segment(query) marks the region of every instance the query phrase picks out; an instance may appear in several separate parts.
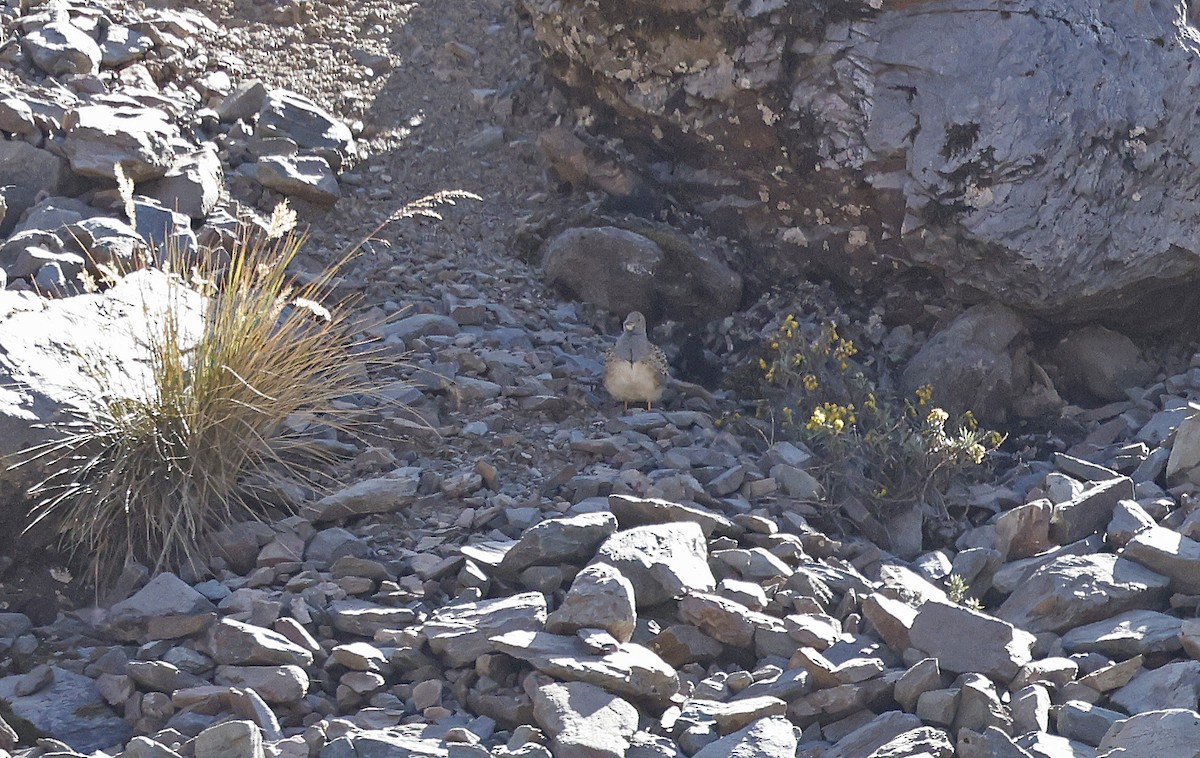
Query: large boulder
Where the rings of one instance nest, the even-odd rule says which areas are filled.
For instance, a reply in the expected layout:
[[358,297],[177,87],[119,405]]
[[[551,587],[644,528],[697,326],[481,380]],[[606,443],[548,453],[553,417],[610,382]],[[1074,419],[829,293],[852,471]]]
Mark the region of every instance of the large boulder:
[[936,270],[951,284],[1041,316],[1081,322],[1099,315],[1178,318],[1189,312],[1175,298],[1191,294],[1200,275],[1200,243],[1191,231],[1200,203],[1191,156],[1200,151],[1200,131],[1194,129],[1200,46],[1183,0],[1114,5],[1096,0],[935,0],[919,3],[680,0],[649,4],[640,0],[524,0],[551,71],[598,117],[593,128],[616,136],[658,185],[725,231],[757,243],[740,268],[773,277],[814,263],[857,282],[889,274],[892,259]]
[[[20,453],[62,434],[59,425],[87,417],[95,411],[95,398],[117,396],[138,397],[150,388],[146,340],[162,322],[162,314],[172,309],[178,314],[181,336],[187,345],[201,333],[202,319],[201,297],[192,290],[176,285],[163,272],[147,270],[133,273],[105,293],[48,301],[30,292],[0,291],[0,459],[10,463],[30,457]],[[37,479],[39,466],[35,463],[11,469],[0,465],[0,479],[21,487]]]

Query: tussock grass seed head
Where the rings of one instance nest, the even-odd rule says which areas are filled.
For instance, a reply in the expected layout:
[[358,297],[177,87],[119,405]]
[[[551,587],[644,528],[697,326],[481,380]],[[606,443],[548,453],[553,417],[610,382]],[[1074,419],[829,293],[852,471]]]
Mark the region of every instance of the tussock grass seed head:
[[[319,433],[332,431],[353,433],[359,414],[345,398],[364,395],[381,399],[370,379],[370,369],[395,367],[400,360],[352,338],[358,327],[345,304],[329,303],[330,284],[363,243],[346,252],[341,260],[305,283],[296,285],[286,271],[306,240],[294,231],[295,213],[281,205],[264,228],[248,224],[227,257],[209,254],[186,259],[182,250],[168,250],[165,267],[172,275],[168,304],[146,344],[150,380],[135,392],[119,390],[120,377],[97,375],[100,386],[113,388],[94,400],[95,412],[63,428],[59,440],[26,452],[17,466],[37,460],[48,474],[33,490],[32,524],[44,523],[58,530],[64,547],[88,568],[97,591],[115,578],[130,560],[162,570],[186,567],[202,572],[207,536],[228,524],[261,514],[261,482],[297,480],[323,490],[334,455]],[[434,216],[436,206],[473,194],[450,192],[424,198],[399,210],[383,223],[415,216]],[[192,311],[198,298],[202,304],[199,319]]]

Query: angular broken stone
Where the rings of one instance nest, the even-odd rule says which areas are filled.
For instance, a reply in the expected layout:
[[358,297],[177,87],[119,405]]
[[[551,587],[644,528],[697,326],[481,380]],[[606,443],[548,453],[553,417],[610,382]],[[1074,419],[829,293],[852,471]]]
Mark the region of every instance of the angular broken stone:
[[67,20],[49,22],[24,36],[23,43],[33,62],[46,73],[52,76],[71,74],[89,75],[97,72],[102,56],[101,49],[93,37]]
[[1135,675],[1129,683],[1109,695],[1111,703],[1132,715],[1150,711],[1182,708],[1196,711],[1200,694],[1200,661],[1174,661],[1154,669],[1145,669]]
[[923,726],[908,731],[896,736],[870,753],[866,758],[952,758],[954,754],[954,745],[946,731],[935,727]]
[[707,539],[715,535],[736,538],[744,533],[744,528],[725,516],[702,508],[655,498],[642,498],[619,494],[609,495],[608,501],[610,510],[617,517],[621,527],[626,529],[634,527],[655,524],[692,521],[700,525]]
[[715,595],[694,592],[685,595],[679,604],[679,616],[682,621],[696,626],[709,636],[722,642],[744,649],[753,645],[758,628],[784,630],[783,622],[772,616],[754,611],[734,601]]
[[1115,659],[1123,659],[1150,653],[1171,652],[1181,649],[1182,645],[1180,639],[1181,619],[1160,612],[1148,610],[1135,610],[1107,619],[1071,629],[1062,636],[1062,646],[1068,653],[1098,652]]
[[881,714],[837,740],[831,749],[824,754],[830,758],[850,758],[854,756],[876,756],[876,751],[902,734],[907,734],[922,727],[921,721],[917,716],[892,709]]
[[30,694],[20,695],[16,693],[25,678],[20,674],[0,678],[0,701],[4,702],[6,711],[31,725],[43,735],[62,741],[78,751],[89,753],[116,744],[123,743],[131,734],[132,728],[105,704],[97,691],[93,679],[56,666],[50,667],[51,683]]
[[453,667],[471,664],[480,656],[494,651],[492,639],[516,632],[539,632],[545,625],[547,614],[545,596],[539,592],[531,592],[504,598],[446,606],[435,611],[423,627],[431,650]]
[[325,159],[334,171],[340,170],[343,160],[355,154],[355,143],[350,129],[334,116],[305,96],[285,89],[271,89],[266,95],[260,109],[256,130],[258,136],[285,136],[291,139],[304,150],[311,151]]
[[549,632],[557,634],[572,634],[583,628],[604,629],[620,642],[628,642],[631,638],[636,624],[635,599],[632,584],[615,568],[603,563],[588,565],[576,575],[566,596],[560,606],[547,617],[545,628]]
[[1190,709],[1166,709],[1137,714],[1113,724],[1099,744],[1098,749],[1102,755],[1125,758],[1161,758],[1194,754],[1196,745],[1200,743],[1200,713]]
[[707,544],[700,526],[693,522],[677,522],[636,527],[614,533],[603,542],[596,553],[596,560],[615,566],[634,586],[637,607],[642,608],[656,605],[688,592],[708,592],[715,588],[716,581],[708,564]]
[[788,718],[773,716],[755,722],[734,733],[724,737],[701,748],[691,758],[732,758],[736,757],[755,758],[795,758],[797,745],[795,730]]
[[119,163],[125,175],[136,182],[162,177],[174,165],[177,153],[185,147],[177,127],[160,111],[150,108],[118,107],[103,105],[85,105],[68,111],[63,121],[64,139],[63,147],[73,170],[80,175],[115,179],[115,165]]
[[131,630],[136,634],[136,627],[155,617],[179,615],[195,615],[216,611],[215,605],[173,573],[165,572],[157,575],[130,597],[112,606],[108,612],[109,622],[118,628]]
[[308,692],[310,680],[304,669],[294,665],[270,666],[236,666],[229,665],[218,667],[213,680],[215,684],[253,690],[267,703],[278,704],[286,704],[295,703],[303,699]]
[[1170,578],[1172,590],[1189,594],[1200,594],[1200,543],[1165,527],[1153,526],[1137,533],[1126,545],[1123,556]]
[[313,664],[313,654],[292,642],[278,632],[223,617],[210,629],[207,642],[209,655],[219,664],[258,665],[294,665],[305,668]]
[[602,654],[591,653],[578,638],[554,635],[543,632],[515,631],[494,637],[491,641],[496,649],[518,659],[526,661],[542,672],[559,679],[592,683],[620,696],[663,703],[678,691],[678,677],[674,669],[650,650],[633,643],[625,643],[613,652]]
[[1096,483],[1068,502],[1055,506],[1050,525],[1050,537],[1057,544],[1062,545],[1082,539],[1096,532],[1102,532],[1110,520],[1117,502],[1121,500],[1134,499],[1133,481],[1123,476]]
[[420,469],[413,467],[404,467],[396,470],[385,476],[361,481],[305,506],[302,516],[316,523],[366,514],[391,512],[411,504],[415,499],[420,479]]
[[638,727],[639,717],[637,709],[627,701],[610,693],[599,687],[585,682],[553,682],[536,687],[531,694],[534,715],[538,723],[552,739],[552,749],[555,754],[578,756],[582,758],[623,758],[629,749],[630,739]]
[[996,616],[1030,632],[1058,632],[1133,609],[1157,607],[1166,599],[1169,581],[1166,577],[1129,560],[1110,554],[1096,554],[1087,556],[1062,556],[1042,566],[1014,591],[996,612]]
[[617,530],[617,518],[611,513],[599,512],[568,517],[547,519],[527,529],[504,556],[499,565],[500,570],[514,575],[531,565],[555,565],[561,563],[586,563],[592,558],[598,546]]
[[297,197],[320,206],[331,206],[342,196],[336,175],[324,158],[313,156],[268,155],[260,157],[255,166],[254,178],[263,186],[291,197]]
[[1032,660],[1033,635],[992,616],[947,602],[930,600],[920,607],[910,630],[910,638],[914,647],[938,659],[942,669],[956,673],[974,672],[989,675],[1007,684],[1022,666]]
[[416,620],[416,614],[412,609],[392,607],[355,599],[338,600],[330,604],[329,611],[334,627],[340,631],[364,637],[374,637],[380,630],[391,629],[400,629],[406,627]]

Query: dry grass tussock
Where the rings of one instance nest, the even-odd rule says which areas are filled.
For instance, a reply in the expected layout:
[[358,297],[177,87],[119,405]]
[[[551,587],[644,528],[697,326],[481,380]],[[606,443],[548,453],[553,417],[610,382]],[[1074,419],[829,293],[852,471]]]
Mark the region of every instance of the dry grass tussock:
[[[206,537],[222,526],[263,513],[255,482],[292,480],[322,489],[336,454],[326,442],[330,432],[353,434],[362,416],[352,398],[377,394],[371,376],[378,369],[394,368],[401,359],[354,337],[362,332],[347,304],[330,302],[331,283],[364,245],[357,245],[326,271],[299,285],[287,271],[306,239],[294,231],[295,214],[281,206],[266,227],[247,224],[229,256],[201,255],[199,262],[169,250],[164,268],[173,276],[171,305],[148,339],[149,385],[140,392],[103,393],[93,414],[64,427],[58,440],[25,453],[17,466],[36,461],[48,475],[30,491],[36,502],[30,518],[53,528],[98,590],[114,579],[129,561],[137,561],[159,570],[202,567]],[[435,207],[474,195],[446,191],[406,205],[374,229],[368,239],[389,222],[419,216],[438,218]],[[199,335],[185,317],[184,298],[205,296]],[[119,386],[118,378],[100,376],[101,386]]]

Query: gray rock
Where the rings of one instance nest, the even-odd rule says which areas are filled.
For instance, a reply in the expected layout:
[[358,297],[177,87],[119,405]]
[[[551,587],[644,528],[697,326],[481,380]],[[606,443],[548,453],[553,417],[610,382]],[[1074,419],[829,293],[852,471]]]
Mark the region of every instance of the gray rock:
[[339,171],[345,159],[355,155],[356,149],[352,133],[348,127],[327,111],[303,95],[283,89],[273,89],[267,93],[260,109],[255,134],[262,137],[285,136],[293,140],[302,150],[312,152],[324,159],[333,171]]
[[104,30],[104,38],[100,41],[101,63],[104,67],[113,68],[119,67],[137,60],[154,47],[154,42],[151,36],[122,24],[113,23]]
[[40,149],[24,141],[0,141],[0,183],[5,187],[4,200],[6,211],[0,224],[0,234],[7,234],[12,231],[23,214],[35,206],[41,193],[57,196],[70,190],[76,182],[65,159],[47,150]]
[[866,758],[951,758],[954,754],[954,746],[945,730],[927,726],[923,726],[908,731],[893,738],[870,753]]
[[494,652],[493,638],[517,632],[539,632],[545,625],[547,614],[545,596],[538,592],[530,592],[506,598],[448,606],[438,609],[423,626],[431,650],[445,660],[448,665],[457,667],[471,664],[483,654]]
[[955,755],[959,758],[1035,758],[1031,754],[1017,745],[1008,734],[998,727],[990,726],[981,732],[965,729],[958,732]]
[[1069,739],[1076,740],[1092,746],[1098,746],[1113,724],[1125,718],[1125,714],[1080,701],[1069,701],[1059,706],[1056,725],[1058,734]]
[[1117,722],[1107,732],[1098,747],[1103,755],[1124,758],[1159,758],[1176,755],[1194,755],[1200,740],[1200,713],[1187,709],[1167,709],[1137,714]]
[[740,301],[741,277],[719,261],[715,255],[674,235],[654,230],[642,230],[644,234],[609,226],[596,228],[574,228],[563,231],[547,244],[543,256],[543,265],[547,282],[575,298],[615,313],[638,311],[653,315],[664,309],[671,318],[718,318],[730,314]]
[[215,208],[225,188],[223,170],[214,145],[207,143],[171,167],[162,178],[153,181],[141,188],[142,193],[154,199],[164,207],[184,214],[193,219],[204,219]]
[[18,688],[22,687],[25,677],[17,675],[0,678],[0,699],[5,705],[5,711],[28,723],[42,735],[62,741],[75,750],[87,753],[121,743],[130,737],[132,728],[106,705],[98,693],[92,679],[60,667],[51,667],[52,682],[30,694],[18,695]]
[[1181,620],[1163,613],[1147,610],[1134,610],[1111,618],[1074,628],[1063,635],[1062,646],[1069,653],[1098,652],[1113,658],[1122,659],[1149,653],[1173,652],[1182,648],[1180,640]]
[[823,754],[824,758],[855,758],[859,756],[874,755],[878,749],[888,744],[900,735],[909,733],[922,727],[921,720],[912,714],[894,710],[884,712],[837,740],[831,748]]
[[618,645],[615,650],[601,654],[591,653],[578,638],[553,635],[543,632],[514,631],[492,638],[496,650],[529,663],[542,672],[561,680],[589,682],[620,696],[664,703],[677,692],[679,684],[675,670],[650,650],[633,643]]
[[331,206],[342,196],[335,173],[324,158],[316,156],[298,156],[270,155],[261,157],[256,163],[254,177],[263,186],[289,196],[296,197],[321,206]]
[[364,558],[370,553],[370,547],[366,542],[352,533],[340,527],[332,527],[318,530],[307,544],[304,554],[304,559],[326,566],[332,565],[335,561],[345,556]]
[[130,661],[126,666],[127,675],[144,690],[163,692],[169,694],[180,689],[199,686],[206,682],[199,677],[181,670],[171,663],[164,661]]
[[617,529],[617,518],[611,513],[587,513],[570,517],[547,519],[525,530],[514,546],[506,553],[499,565],[500,570],[513,575],[531,565],[555,565],[559,563],[585,563],[592,558],[598,546]]
[[1011,707],[1014,733],[1023,734],[1033,731],[1046,731],[1049,727],[1049,722],[1051,703],[1050,694],[1046,686],[1039,684],[1030,684],[1014,692],[1011,702]]
[[265,758],[262,732],[257,725],[250,721],[235,720],[214,725],[205,729],[194,739],[193,748],[195,758]]
[[1167,462],[1166,475],[1169,484],[1178,484],[1183,482],[1200,483],[1200,414],[1195,413],[1197,409],[1189,404],[1188,408],[1180,412],[1188,414],[1178,424],[1171,446],[1171,451]]
[[596,560],[615,566],[634,586],[638,608],[653,606],[690,591],[706,592],[715,588],[716,582],[707,561],[707,547],[701,527],[692,521],[636,527],[615,533],[602,543],[596,554]]
[[48,23],[24,36],[22,42],[31,59],[38,67],[51,76],[63,74],[95,74],[98,70],[102,55],[100,47],[92,37],[80,28],[65,19]]
[[232,122],[238,120],[249,121],[262,109],[268,91],[261,81],[256,79],[250,79],[240,83],[215,106],[214,110],[222,122]]
[[913,665],[897,680],[894,690],[894,696],[897,703],[908,712],[914,712],[919,698],[923,693],[943,687],[943,682],[940,667],[936,658],[925,658]]
[[1119,477],[1095,484],[1068,502],[1056,505],[1051,519],[1050,532],[1051,539],[1057,544],[1062,545],[1085,538],[1096,532],[1102,532],[1110,520],[1117,502],[1134,498],[1133,481],[1126,477]]
[[996,616],[1030,632],[1059,632],[1129,610],[1156,607],[1166,599],[1169,579],[1138,564],[1111,554],[1097,554],[1089,556],[1066,556],[1058,558],[1035,571],[996,611]]
[[374,513],[388,513],[407,506],[415,500],[420,480],[421,469],[414,467],[403,467],[381,477],[364,480],[332,493],[311,504],[306,505],[302,515],[315,523]]
[[265,702],[273,704],[287,704],[299,702],[307,693],[311,682],[305,670],[295,665],[281,666],[219,666],[213,680],[215,684],[254,690]]
[[931,338],[911,360],[902,375],[902,387],[910,396],[922,385],[934,387],[933,403],[946,409],[952,417],[969,410],[982,419],[1002,419],[1015,407],[1021,415],[1030,415],[1057,406],[1057,396],[1052,389],[1035,383],[1035,374],[1030,359],[1021,344],[1026,339],[1023,322],[1014,311],[999,305],[978,305],[969,309]]
[[173,573],[165,572],[157,575],[130,597],[112,606],[108,612],[109,623],[126,628],[142,624],[151,618],[174,615],[191,615],[215,611],[216,607],[210,601]]
[[620,642],[627,642],[631,639],[636,623],[635,598],[632,584],[614,568],[602,563],[588,565],[577,574],[560,606],[546,618],[546,631],[557,634],[572,634],[583,628],[604,629]]
[[760,720],[736,732],[707,745],[694,754],[692,758],[795,758],[797,743],[795,731],[790,721],[782,717],[775,716]]
[[423,736],[422,730],[404,726],[391,728],[355,731],[332,741],[320,749],[319,758],[449,758],[449,754],[441,741],[434,738]]
[[1164,527],[1154,526],[1138,532],[1127,544],[1123,553],[1124,557],[1169,577],[1173,591],[1191,594],[1200,594],[1200,543]]
[[655,311],[655,275],[664,260],[664,253],[652,240],[633,232],[613,227],[567,229],[549,242],[543,255],[543,266],[547,282],[577,299],[615,313],[641,312],[651,314]]
[[1053,507],[1049,500],[1041,499],[1014,508],[1001,514],[995,523],[996,548],[1007,561],[1031,557],[1051,547],[1049,532]]
[[1200,692],[1200,661],[1187,660],[1168,663],[1158,668],[1143,670],[1134,676],[1130,682],[1110,695],[1111,703],[1130,714],[1137,714],[1151,711],[1182,708],[1196,711]]
[[85,105],[68,111],[63,121],[64,139],[63,148],[75,172],[85,176],[115,179],[115,164],[120,164],[126,176],[135,182],[162,177],[175,164],[176,155],[185,148],[177,128],[162,111],[149,108],[115,107],[104,105]]
[[551,749],[555,758],[624,758],[629,748],[629,740],[637,729],[639,718],[638,710],[628,702],[594,685],[583,682],[545,683],[530,693],[537,724],[552,738]]
[[747,649],[754,644],[758,630],[784,630],[783,622],[773,616],[753,611],[737,602],[712,594],[689,591],[679,602],[678,611],[681,621],[694,625],[707,635],[717,640],[740,649]]
[[607,500],[609,508],[613,514],[617,516],[620,527],[627,529],[633,527],[654,524],[692,521],[700,525],[706,539],[711,538],[715,535],[736,538],[741,536],[745,530],[729,518],[707,509],[656,498],[645,498],[619,494],[609,495]]
[[335,628],[340,631],[365,637],[374,637],[380,630],[404,628],[416,620],[416,614],[410,608],[401,608],[381,605],[367,601],[348,599],[332,602],[329,607],[329,614]]
[[[144,340],[174,296],[167,294],[173,286],[162,273],[150,271],[131,274],[103,295],[82,295],[48,304],[29,293],[0,291],[0,453],[7,455],[25,450],[56,437],[51,425],[90,413],[89,399],[101,396],[95,376],[113,376],[109,389],[135,393],[147,387]],[[180,319],[194,328],[200,319],[200,297],[193,294],[179,293]],[[0,478],[19,483],[35,481],[41,466],[37,463],[0,472]],[[105,345],[102,354],[94,346]]]
[[1151,376],[1153,370],[1142,360],[1137,346],[1127,336],[1101,326],[1089,326],[1069,332],[1053,349],[1053,359],[1058,365],[1067,383],[1067,388],[1084,392],[1097,400],[1106,401],[1124,400],[1126,388],[1143,385]]
[[914,647],[938,659],[942,669],[955,673],[974,672],[986,674],[1007,683],[1022,665],[1032,660],[1033,635],[992,616],[950,603],[937,600],[929,600],[919,609],[910,631],[911,642]]
[[295,665],[303,668],[313,664],[313,654],[292,642],[278,632],[223,617],[210,629],[207,643],[209,656],[219,664],[254,665]]
[[156,741],[144,736],[135,736],[127,744],[124,751],[120,754],[121,758],[179,758],[179,754],[175,751]]
[[983,732],[989,728],[999,728],[1006,734],[1012,734],[1012,717],[1006,706],[1002,703],[994,685],[988,678],[978,674],[966,674],[958,679],[959,691],[958,705],[952,724],[951,733],[960,734],[965,731]]

